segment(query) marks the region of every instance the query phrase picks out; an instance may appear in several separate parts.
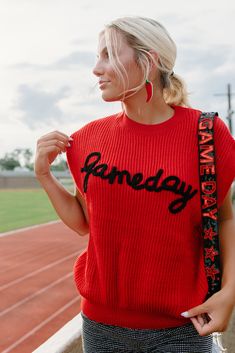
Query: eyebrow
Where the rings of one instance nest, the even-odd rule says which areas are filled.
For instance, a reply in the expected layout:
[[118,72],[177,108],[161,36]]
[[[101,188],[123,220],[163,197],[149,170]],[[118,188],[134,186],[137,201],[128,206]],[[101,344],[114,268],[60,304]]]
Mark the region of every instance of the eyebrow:
[[[107,52],[107,47],[105,46],[100,53],[103,54],[101,53]],[[100,54],[95,55],[98,57],[99,55]]]

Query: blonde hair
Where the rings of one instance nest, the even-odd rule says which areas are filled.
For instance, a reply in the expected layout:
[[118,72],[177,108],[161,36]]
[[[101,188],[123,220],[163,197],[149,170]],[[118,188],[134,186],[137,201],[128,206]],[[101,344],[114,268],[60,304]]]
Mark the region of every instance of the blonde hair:
[[[123,87],[123,94],[129,93],[133,90],[133,94],[142,88],[149,76],[151,68],[151,60],[153,60],[159,70],[161,85],[165,102],[170,105],[175,104],[173,105],[189,106],[187,89],[183,80],[180,76],[173,73],[173,68],[175,63],[177,51],[176,46],[166,29],[158,22],[152,19],[143,17],[123,17],[110,22],[101,33],[104,33],[109,59]],[[130,47],[134,49],[136,62],[143,72],[143,80],[139,86],[127,91],[125,89],[128,83],[128,75],[118,57],[118,51],[120,44],[118,34],[122,35]],[[158,56],[157,62],[152,55],[150,50],[154,50]]]

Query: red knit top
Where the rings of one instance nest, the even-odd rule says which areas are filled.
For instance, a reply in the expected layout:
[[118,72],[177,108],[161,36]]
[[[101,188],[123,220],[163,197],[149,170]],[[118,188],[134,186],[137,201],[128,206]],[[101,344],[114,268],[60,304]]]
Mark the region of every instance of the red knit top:
[[[74,277],[77,288],[82,298],[81,308],[85,315],[98,322],[132,328],[166,328],[180,326],[192,321],[179,314],[204,302],[208,288],[204,265],[201,225],[200,193],[198,157],[198,124],[199,110],[172,105],[175,114],[166,121],[156,124],[145,124],[134,121],[123,112],[89,122],[73,134],[72,146],[67,149],[67,159],[70,170],[78,189],[86,201],[90,225],[89,241],[87,247],[74,263]],[[235,141],[226,125],[220,117],[215,117],[214,134],[216,157],[218,209],[220,207],[235,177]]]

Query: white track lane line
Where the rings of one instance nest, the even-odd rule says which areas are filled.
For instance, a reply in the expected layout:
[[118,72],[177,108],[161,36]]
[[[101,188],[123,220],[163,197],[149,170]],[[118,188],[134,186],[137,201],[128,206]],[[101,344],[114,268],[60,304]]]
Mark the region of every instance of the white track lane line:
[[24,335],[3,351],[0,353],[8,353],[13,349],[19,345],[29,337],[31,336],[40,329],[57,316],[68,308],[81,298],[79,294],[78,296],[70,301],[65,305],[58,310],[46,319],[36,326],[31,330],[27,332],[28,333]]
[[51,225],[62,222],[61,220],[56,220],[54,221],[53,221],[41,224],[31,226],[23,228],[21,228],[14,230],[2,233],[0,233],[0,237],[8,236],[10,235],[14,235],[14,234],[26,231],[30,231],[29,230],[37,228]]
[[78,257],[83,250],[78,251],[80,252],[75,252],[59,260],[53,262],[43,267],[28,274],[18,278],[1,286],[0,287],[0,291],[2,291],[20,282],[37,274],[44,271],[49,269],[75,256],[76,255],[78,255]]
[[0,312],[0,317],[1,317],[11,311],[34,298],[42,293],[55,286],[59,283],[65,280],[73,275],[73,272],[71,272],[53,282],[49,285],[30,295],[21,300],[17,302],[13,305]]

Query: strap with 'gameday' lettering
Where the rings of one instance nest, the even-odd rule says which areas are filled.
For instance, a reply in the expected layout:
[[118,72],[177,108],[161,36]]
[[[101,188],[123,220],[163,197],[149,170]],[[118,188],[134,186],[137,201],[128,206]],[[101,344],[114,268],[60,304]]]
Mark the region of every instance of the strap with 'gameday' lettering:
[[204,261],[206,274],[208,282],[208,287],[207,299],[216,292],[221,289],[221,275],[219,249],[218,219],[217,196],[216,169],[215,160],[214,133],[214,117],[219,115],[217,112],[204,112],[199,116],[198,127],[198,139],[199,161],[199,175],[200,181],[201,203],[202,224],[202,228],[204,240]]

